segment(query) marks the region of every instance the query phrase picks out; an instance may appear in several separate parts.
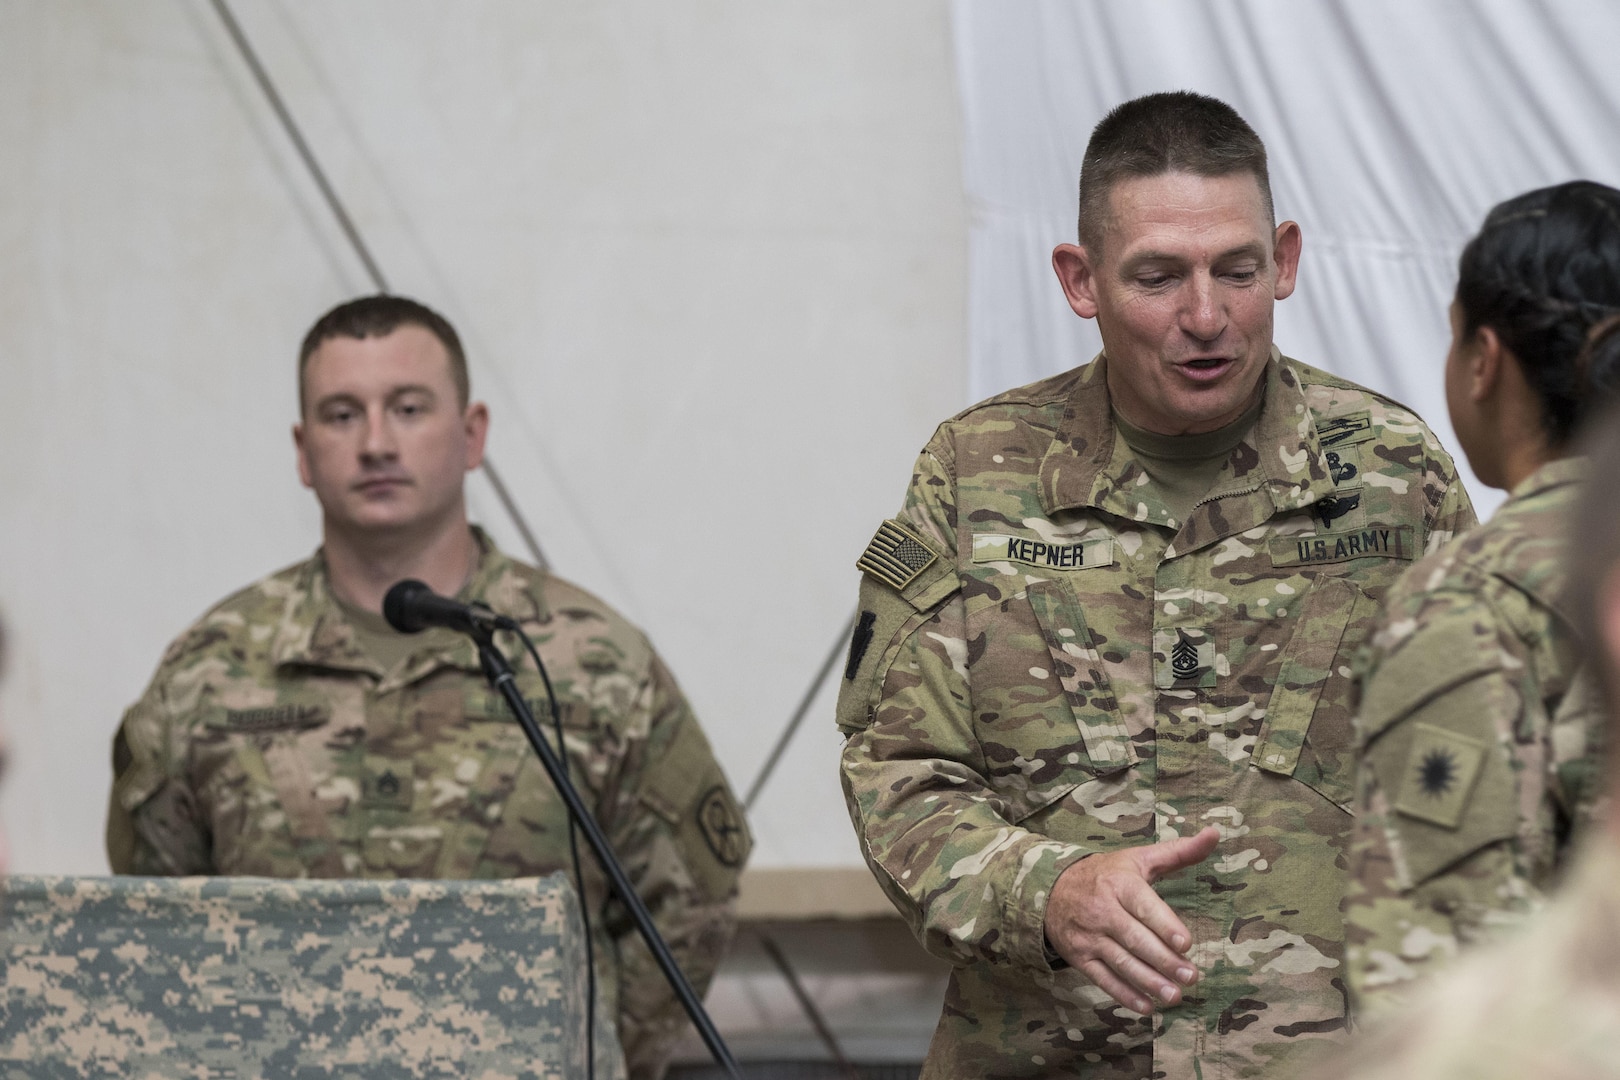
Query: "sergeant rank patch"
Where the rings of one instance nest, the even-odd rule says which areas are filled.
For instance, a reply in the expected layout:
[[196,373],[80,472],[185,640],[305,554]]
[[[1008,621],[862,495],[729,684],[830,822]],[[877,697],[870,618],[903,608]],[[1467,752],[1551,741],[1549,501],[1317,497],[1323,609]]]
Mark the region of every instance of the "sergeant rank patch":
[[863,554],[857,561],[857,568],[896,589],[901,591],[938,558],[923,541],[908,529],[893,520],[886,520],[881,526]]
[[747,851],[744,827],[741,816],[729,794],[723,786],[715,785],[705,795],[697,808],[697,822],[703,837],[718,861],[727,867],[739,867]]

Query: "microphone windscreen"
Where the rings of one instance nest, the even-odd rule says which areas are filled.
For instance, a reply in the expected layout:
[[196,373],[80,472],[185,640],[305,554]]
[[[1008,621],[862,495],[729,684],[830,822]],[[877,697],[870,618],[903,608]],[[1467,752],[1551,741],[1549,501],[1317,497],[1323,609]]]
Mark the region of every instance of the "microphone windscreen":
[[383,601],[383,615],[391,627],[400,633],[418,633],[427,626],[417,618],[415,600],[424,594],[432,595],[431,587],[418,580],[406,579],[398,582],[389,589]]

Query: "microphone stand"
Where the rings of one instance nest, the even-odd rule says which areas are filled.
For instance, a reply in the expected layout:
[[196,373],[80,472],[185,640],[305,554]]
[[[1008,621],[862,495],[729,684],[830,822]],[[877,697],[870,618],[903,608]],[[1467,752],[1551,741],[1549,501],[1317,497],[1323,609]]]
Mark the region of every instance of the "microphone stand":
[[[630,913],[642,937],[714,1059],[733,1080],[740,1078],[737,1064],[694,991],[674,959],[645,906],[632,886],[611,846],[564,771],[563,764],[545,738],[516,685],[514,672],[503,653],[494,645],[490,631],[481,625],[466,630],[478,646],[483,673],[492,687],[500,692],[512,709],[574,821],[578,824],[613,888]],[[586,1049],[594,1057],[594,1046]]]

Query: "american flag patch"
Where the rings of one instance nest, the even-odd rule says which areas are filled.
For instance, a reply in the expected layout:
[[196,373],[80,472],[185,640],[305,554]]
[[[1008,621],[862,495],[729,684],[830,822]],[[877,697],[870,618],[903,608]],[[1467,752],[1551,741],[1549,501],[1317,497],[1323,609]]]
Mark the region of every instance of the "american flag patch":
[[897,522],[890,520],[883,523],[857,563],[857,568],[901,591],[938,558],[921,539]]

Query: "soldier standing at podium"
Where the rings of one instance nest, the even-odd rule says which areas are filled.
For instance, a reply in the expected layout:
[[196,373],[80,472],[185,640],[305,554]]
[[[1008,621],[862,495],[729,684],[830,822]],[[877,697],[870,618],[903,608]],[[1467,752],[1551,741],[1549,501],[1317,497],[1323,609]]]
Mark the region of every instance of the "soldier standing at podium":
[[[555,689],[571,774],[694,988],[703,992],[734,931],[736,884],[752,842],[731,789],[680,689],[645,637],[603,602],[572,584],[503,555],[467,517],[463,478],[482,461],[489,411],[470,399],[465,356],[453,327],[423,304],[386,295],[360,298],[328,311],[308,332],[300,353],[300,419],[293,429],[299,476],[322,506],[323,544],[312,558],[271,575],[219,603],[170,646],[143,697],[126,712],[116,737],[106,845],[115,872],[151,875],[209,874],[378,878],[503,878],[570,868],[568,813],[503,701],[484,681],[473,642],[446,630],[400,635],[379,614],[386,589],[405,577],[519,619],[543,656]],[[686,1016],[587,850],[581,858],[605,1016],[614,1013],[631,1077],[660,1076]],[[520,687],[545,728],[551,718],[541,678],[527,658],[513,657]]]

